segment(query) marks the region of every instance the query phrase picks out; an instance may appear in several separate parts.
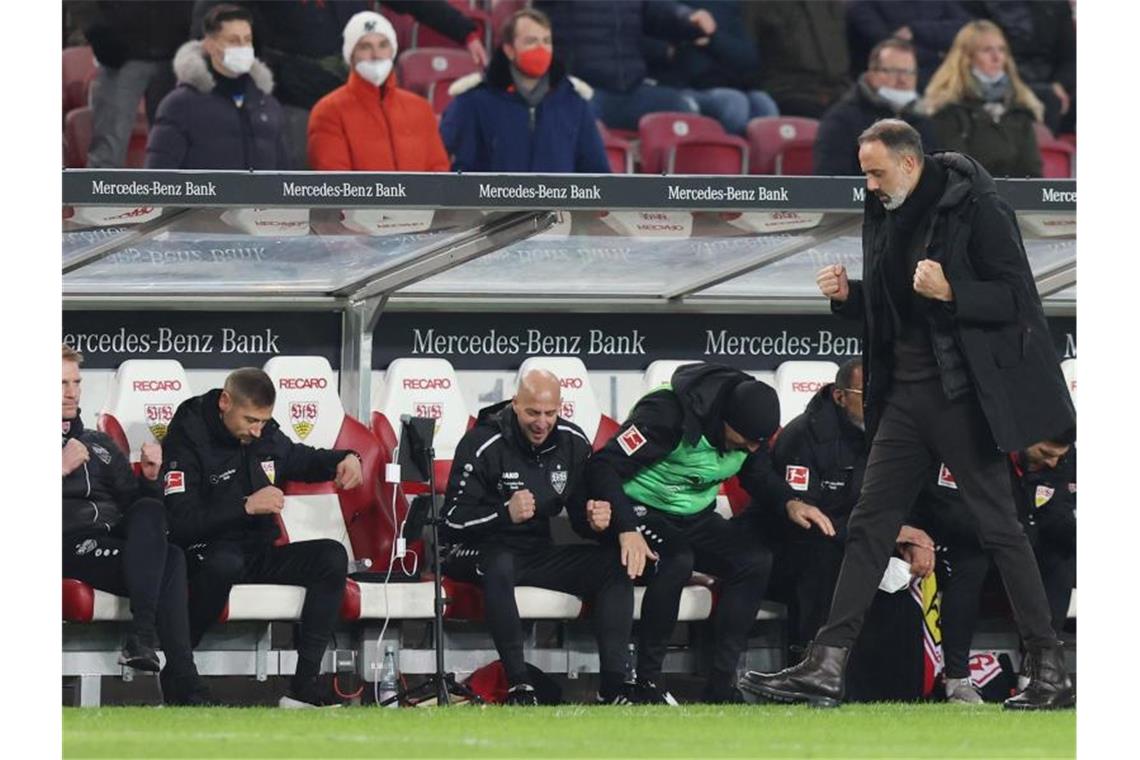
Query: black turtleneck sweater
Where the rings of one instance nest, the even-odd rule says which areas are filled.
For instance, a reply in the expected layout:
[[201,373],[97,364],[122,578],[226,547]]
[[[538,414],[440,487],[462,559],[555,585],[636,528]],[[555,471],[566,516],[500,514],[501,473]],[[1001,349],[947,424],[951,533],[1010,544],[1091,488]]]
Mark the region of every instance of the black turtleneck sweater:
[[888,247],[885,271],[889,294],[897,314],[895,334],[893,375],[895,380],[912,382],[938,377],[939,370],[930,341],[930,327],[927,317],[930,301],[913,290],[913,279],[918,262],[926,257],[926,237],[933,217],[932,213],[945,188],[946,171],[938,162],[927,156],[917,185],[911,194],[898,209],[887,213]]
[[206,57],[207,66],[216,83],[214,93],[233,100],[239,108],[247,91],[247,85],[250,80],[250,74],[243,74],[236,77],[229,77],[218,72],[213,66],[211,60]]

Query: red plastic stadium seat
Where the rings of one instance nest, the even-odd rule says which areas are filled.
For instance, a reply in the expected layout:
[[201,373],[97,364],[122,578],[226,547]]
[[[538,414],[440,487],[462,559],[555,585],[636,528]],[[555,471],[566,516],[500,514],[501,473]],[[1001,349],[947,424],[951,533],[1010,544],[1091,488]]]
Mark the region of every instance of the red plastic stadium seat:
[[688,140],[718,140],[727,136],[719,122],[711,118],[685,112],[660,112],[646,115],[640,119],[638,133],[640,144],[641,168],[642,173],[658,174],[666,169],[669,147]]
[[[409,50],[400,55],[397,62],[400,86],[429,98],[431,85],[437,82],[446,81],[448,85],[457,79],[479,69],[468,53],[464,50],[436,47]],[[436,88],[435,97],[446,96],[446,84],[441,91]],[[442,112],[443,108],[435,108],[436,113]]]
[[427,92],[426,97],[436,116],[438,121],[453,99],[449,89],[456,79],[441,79],[430,83]]
[[[746,129],[747,140],[750,147],[750,174],[777,175],[777,157],[787,148],[789,143],[798,144],[802,141],[813,142],[818,130],[818,120],[802,117],[774,116],[772,117],[758,117],[750,121]],[[784,174],[792,173],[789,165],[793,160],[798,168],[802,164],[802,158],[797,156],[790,159],[785,159]],[[811,174],[810,169],[806,173]]]
[[776,157],[775,166],[775,175],[798,175],[809,176],[813,174],[813,161],[814,139],[798,138],[787,142]]
[[749,148],[746,142],[738,137],[726,135],[725,136],[696,139],[685,139],[677,142],[667,148],[665,171],[670,174],[747,174]]
[[633,147],[630,141],[616,135],[598,119],[597,125],[612,172],[616,174],[633,173],[634,157]]
[[1075,145],[1066,140],[1057,139],[1044,124],[1035,123],[1034,128],[1042,163],[1042,178],[1071,178],[1075,176]]
[[[64,132],[67,149],[66,165],[70,168],[83,168],[87,166],[88,153],[93,133],[93,122],[92,111],[88,106],[71,110],[65,117]],[[148,130],[145,113],[139,112],[129,140],[125,168],[143,168],[145,161]]]
[[65,47],[62,52],[62,103],[64,116],[73,109],[87,107],[89,88],[97,70],[97,64],[90,46]]

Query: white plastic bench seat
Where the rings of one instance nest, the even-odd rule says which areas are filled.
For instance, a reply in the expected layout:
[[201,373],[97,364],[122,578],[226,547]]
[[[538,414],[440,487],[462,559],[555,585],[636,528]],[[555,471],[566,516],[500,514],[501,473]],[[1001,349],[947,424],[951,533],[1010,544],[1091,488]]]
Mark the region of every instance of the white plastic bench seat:
[[305,597],[305,587],[279,584],[239,584],[232,587],[229,597],[227,621],[245,620],[299,620]]
[[[713,600],[711,591],[706,587],[697,585],[687,586],[682,590],[677,618],[678,622],[691,622],[705,620],[711,615]],[[643,600],[646,588],[638,585],[634,590],[634,620],[640,620]]]
[[434,591],[432,582],[392,582],[387,585],[387,593],[382,582],[360,581],[359,585],[360,589],[360,619],[382,619],[389,617],[396,619],[431,619],[434,615]]

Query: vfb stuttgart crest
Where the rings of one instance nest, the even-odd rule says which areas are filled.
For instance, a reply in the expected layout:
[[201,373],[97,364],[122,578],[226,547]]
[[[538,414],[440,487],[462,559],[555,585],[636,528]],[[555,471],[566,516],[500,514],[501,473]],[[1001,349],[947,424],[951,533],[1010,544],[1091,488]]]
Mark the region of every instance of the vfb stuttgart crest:
[[557,494],[562,495],[566,487],[568,479],[568,472],[560,469],[549,472],[550,483]]
[[564,400],[561,402],[560,417],[567,420],[573,420],[575,412],[575,402],[571,400]]
[[305,440],[312,430],[318,417],[319,404],[314,401],[300,401],[290,403],[290,422],[293,429],[301,440]]
[[164,439],[171,421],[174,414],[174,404],[147,404],[145,407],[146,425],[156,440],[160,442]]

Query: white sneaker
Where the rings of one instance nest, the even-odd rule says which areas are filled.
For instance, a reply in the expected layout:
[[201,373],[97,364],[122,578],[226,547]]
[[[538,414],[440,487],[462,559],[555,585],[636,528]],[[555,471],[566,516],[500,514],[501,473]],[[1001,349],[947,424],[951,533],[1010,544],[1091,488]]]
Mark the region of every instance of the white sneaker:
[[947,678],[945,686],[947,701],[951,703],[966,704],[982,704],[984,701],[981,696],[968,678],[951,679]]

